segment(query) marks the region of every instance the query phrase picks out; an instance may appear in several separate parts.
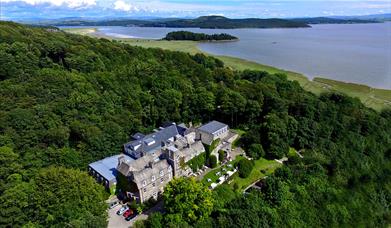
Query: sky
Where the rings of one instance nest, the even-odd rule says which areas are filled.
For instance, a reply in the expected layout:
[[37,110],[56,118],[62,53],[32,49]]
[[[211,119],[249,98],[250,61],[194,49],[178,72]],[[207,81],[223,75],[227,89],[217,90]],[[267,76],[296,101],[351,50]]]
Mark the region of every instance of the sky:
[[263,18],[267,18],[276,17],[280,18],[299,17],[361,15],[378,14],[391,13],[391,0],[382,1],[374,0],[223,0],[195,0],[191,1],[187,0],[134,0],[0,0],[0,19],[5,20],[23,20],[36,18],[45,19],[52,19],[70,17],[97,18],[124,17],[193,17],[209,15],[220,15],[232,18],[244,18],[248,17]]

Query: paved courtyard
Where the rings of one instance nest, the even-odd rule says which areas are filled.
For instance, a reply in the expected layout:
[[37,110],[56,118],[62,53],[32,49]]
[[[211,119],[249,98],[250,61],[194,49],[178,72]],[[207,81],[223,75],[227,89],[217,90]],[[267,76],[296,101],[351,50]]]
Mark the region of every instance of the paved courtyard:
[[109,218],[108,228],[125,228],[130,227],[130,220],[129,222],[125,220],[125,219],[122,215],[120,216],[115,213],[120,209],[122,205],[117,205],[117,206],[113,208],[108,210],[108,214]]
[[130,221],[126,221],[124,217],[122,215],[120,216],[115,213],[121,208],[121,204],[113,208],[108,210],[109,219],[108,228],[125,228],[132,227],[135,222],[139,220],[146,220],[150,214],[151,214],[158,211],[162,212],[163,208],[163,203],[164,202],[160,201],[153,207],[139,215],[138,215]]

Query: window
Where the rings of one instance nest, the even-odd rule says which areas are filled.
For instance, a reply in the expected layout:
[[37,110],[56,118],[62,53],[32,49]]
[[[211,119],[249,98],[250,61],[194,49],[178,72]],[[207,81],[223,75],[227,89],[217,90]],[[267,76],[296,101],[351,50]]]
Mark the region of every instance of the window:
[[144,188],[144,192],[148,191],[146,190],[148,189]]
[[160,176],[163,176],[164,175],[164,171],[162,169],[160,172]]
[[156,199],[157,196],[157,192],[154,192],[153,195]]
[[152,176],[152,181],[155,181],[155,176]]
[[146,186],[146,180],[143,181],[143,186]]
[[161,183],[165,182],[164,181],[164,178],[161,178]]

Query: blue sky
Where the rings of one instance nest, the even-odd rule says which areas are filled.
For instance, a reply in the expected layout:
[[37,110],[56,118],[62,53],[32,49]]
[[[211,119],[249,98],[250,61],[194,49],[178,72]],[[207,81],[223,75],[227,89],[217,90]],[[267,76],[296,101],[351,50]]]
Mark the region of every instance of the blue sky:
[[374,0],[333,0],[329,1],[315,0],[214,0],[195,0],[191,1],[183,0],[152,0],[148,1],[140,0],[33,0],[0,0],[0,15],[2,20],[21,20],[33,18],[48,18],[81,17],[93,18],[102,17],[139,17],[143,16],[162,17],[194,17],[206,15],[222,15],[233,18],[254,17],[262,18],[279,17],[283,18],[288,17],[333,16],[334,15],[361,15],[391,13],[391,0],[382,1]]

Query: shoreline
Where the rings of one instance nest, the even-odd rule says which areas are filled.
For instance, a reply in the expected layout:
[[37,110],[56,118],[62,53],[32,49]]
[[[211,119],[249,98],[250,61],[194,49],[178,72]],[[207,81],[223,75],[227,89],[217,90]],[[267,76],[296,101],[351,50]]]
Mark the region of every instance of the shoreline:
[[[324,92],[336,91],[344,93],[350,96],[359,98],[363,104],[376,110],[379,111],[384,108],[391,108],[391,90],[387,89],[371,87],[363,84],[341,81],[320,77],[315,77],[311,80],[306,76],[304,74],[283,69],[249,60],[239,58],[231,56],[224,56],[216,55],[202,51],[198,46],[199,41],[170,41],[158,39],[128,38],[121,38],[99,34],[97,34],[98,29],[93,27],[89,28],[67,28],[61,30],[68,32],[81,35],[86,35],[91,37],[111,39],[126,43],[134,46],[138,46],[146,48],[160,48],[173,51],[180,51],[192,54],[200,53],[217,58],[223,61],[227,67],[237,70],[242,70],[246,69],[266,71],[270,73],[283,73],[287,75],[288,80],[296,81],[306,90],[318,95]],[[221,41],[224,42],[236,42],[234,41]]]

